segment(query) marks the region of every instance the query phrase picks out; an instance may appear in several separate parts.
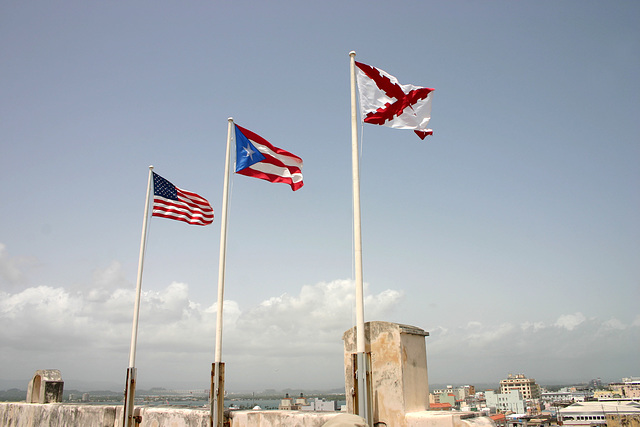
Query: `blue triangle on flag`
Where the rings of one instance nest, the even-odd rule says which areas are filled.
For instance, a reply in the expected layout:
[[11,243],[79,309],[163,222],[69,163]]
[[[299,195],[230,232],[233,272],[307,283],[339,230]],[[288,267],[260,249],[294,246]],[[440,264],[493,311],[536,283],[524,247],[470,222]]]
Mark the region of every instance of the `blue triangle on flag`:
[[236,147],[236,172],[237,172],[261,161],[265,160],[265,156],[261,153],[256,148],[246,136],[235,125]]

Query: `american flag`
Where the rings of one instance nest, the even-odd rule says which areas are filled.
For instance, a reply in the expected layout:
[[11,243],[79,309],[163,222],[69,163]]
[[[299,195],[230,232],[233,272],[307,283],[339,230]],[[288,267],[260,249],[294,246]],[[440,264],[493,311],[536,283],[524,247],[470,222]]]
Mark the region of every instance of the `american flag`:
[[207,225],[213,223],[214,213],[212,207],[206,199],[193,192],[181,189],[175,186],[170,182],[154,172],[153,174],[154,188],[154,199],[152,215],[186,222],[193,225]]

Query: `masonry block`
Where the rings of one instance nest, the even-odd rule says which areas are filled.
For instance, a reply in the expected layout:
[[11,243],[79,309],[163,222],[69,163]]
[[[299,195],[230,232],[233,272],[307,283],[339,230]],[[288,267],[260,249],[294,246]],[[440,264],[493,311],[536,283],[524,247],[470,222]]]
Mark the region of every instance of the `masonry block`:
[[[397,426],[405,425],[405,414],[413,412],[429,410],[429,392],[425,337],[430,334],[417,327],[387,322],[374,321],[365,323],[365,350],[370,354],[371,366],[371,382],[372,394],[370,403],[373,413],[373,424],[380,423]],[[355,388],[353,369],[354,359],[353,355],[356,351],[356,327],[344,332],[343,339],[344,343],[345,387],[348,412],[354,413],[354,396],[352,392]]]
[[58,403],[63,401],[63,393],[64,381],[63,381],[59,370],[50,369],[46,370],[37,370],[28,385],[26,400],[27,403]]

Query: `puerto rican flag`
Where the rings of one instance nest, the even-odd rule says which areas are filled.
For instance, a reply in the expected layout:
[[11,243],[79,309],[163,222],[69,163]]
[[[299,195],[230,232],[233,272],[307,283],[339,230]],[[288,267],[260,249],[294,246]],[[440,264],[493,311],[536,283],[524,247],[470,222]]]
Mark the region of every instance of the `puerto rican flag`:
[[301,158],[287,151],[274,146],[258,135],[242,127],[235,125],[236,154],[236,173],[265,180],[276,183],[285,183],[290,185],[294,192],[303,186],[302,168],[303,162]]
[[399,129],[412,129],[422,140],[428,135],[432,135],[433,131],[428,126],[431,116],[431,109],[432,97],[434,89],[416,86],[408,84],[404,85],[400,84],[396,78],[382,70],[356,61],[357,82],[359,95],[361,115],[363,122],[373,124],[381,125]]

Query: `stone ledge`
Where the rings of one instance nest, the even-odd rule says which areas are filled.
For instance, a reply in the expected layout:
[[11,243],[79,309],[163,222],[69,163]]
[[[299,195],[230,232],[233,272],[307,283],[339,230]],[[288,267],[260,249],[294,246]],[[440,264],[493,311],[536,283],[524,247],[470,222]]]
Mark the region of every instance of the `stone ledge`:
[[276,427],[280,426],[311,427],[320,427],[326,422],[340,414],[340,412],[317,412],[297,411],[279,410],[257,411],[250,410],[248,411],[231,411],[230,415],[232,427]]
[[[56,427],[79,426],[106,427],[121,427],[122,405],[93,405],[56,403],[52,404],[30,404],[22,402],[0,402],[0,425],[7,427],[22,427],[43,426]],[[256,410],[230,411],[231,427],[320,427],[326,422],[340,414],[340,412],[318,412],[271,410],[257,411]],[[175,427],[209,427],[209,409],[198,408],[154,407],[136,406],[135,412],[143,417],[140,427],[170,426]],[[423,411],[405,414],[405,427],[496,427],[489,417],[475,417],[476,413],[431,411]]]
[[439,411],[419,411],[405,414],[406,427],[495,427],[495,423],[488,417],[483,417],[474,412],[461,412]]

